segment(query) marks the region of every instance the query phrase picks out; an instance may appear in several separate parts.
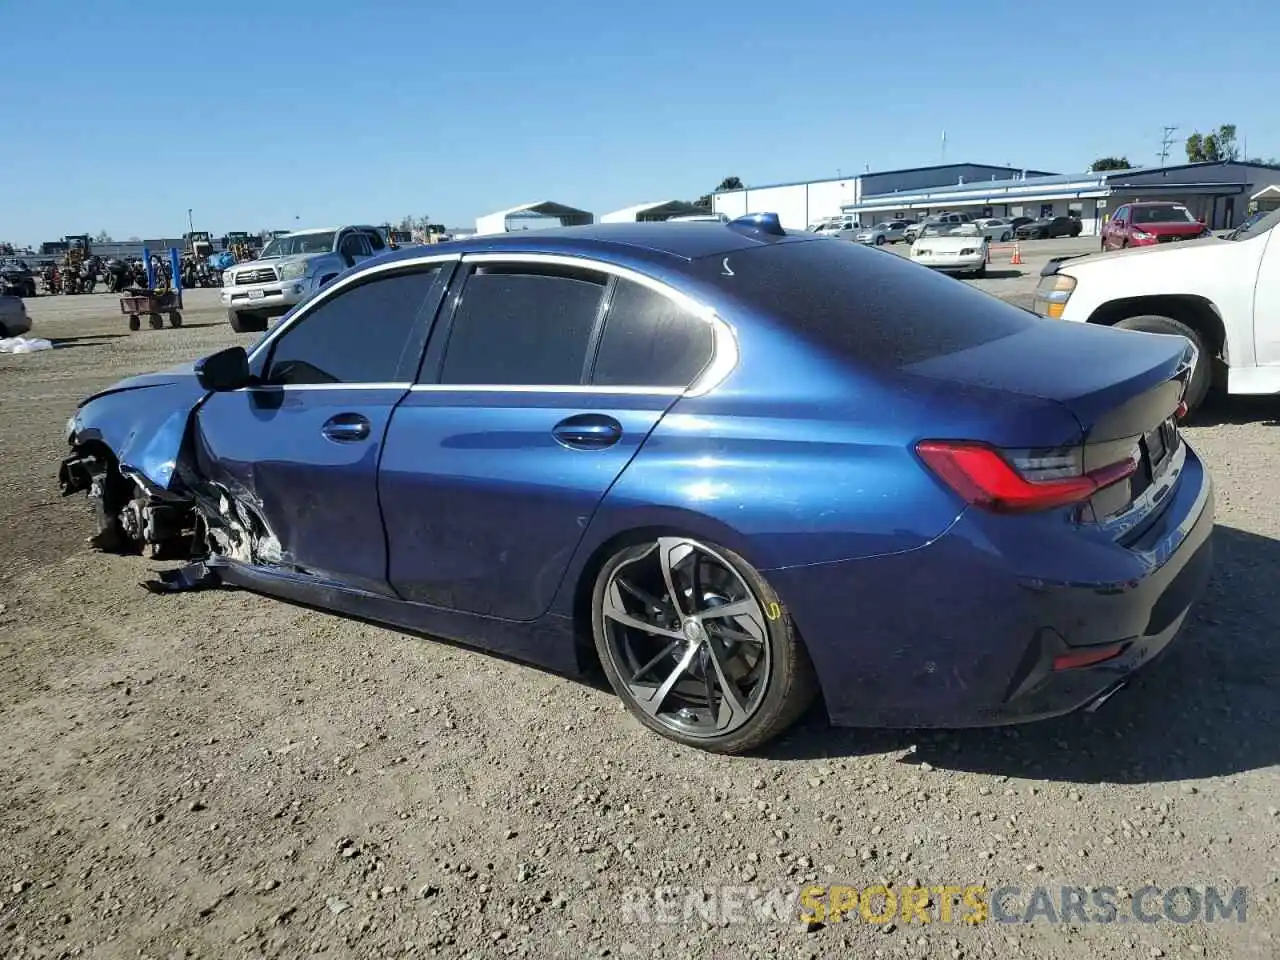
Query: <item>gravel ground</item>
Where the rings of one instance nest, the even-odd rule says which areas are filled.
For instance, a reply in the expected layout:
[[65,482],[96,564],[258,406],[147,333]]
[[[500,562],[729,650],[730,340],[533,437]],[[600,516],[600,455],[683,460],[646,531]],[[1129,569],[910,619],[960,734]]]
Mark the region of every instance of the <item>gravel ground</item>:
[[[37,334],[56,339],[56,351],[0,359],[0,790],[0,945],[6,956],[203,957],[383,956],[568,957],[1276,957],[1280,887],[1280,742],[1276,740],[1280,546],[1275,469],[1277,401],[1219,403],[1186,430],[1218,481],[1218,564],[1208,593],[1167,655],[1097,713],[1008,730],[924,734],[831,730],[817,713],[761,756],[721,759],[678,747],[642,731],[608,691],[429,639],[417,638],[238,591],[153,597],[139,586],[151,563],[94,554],[84,544],[90,525],[82,499],[61,500],[54,482],[64,423],[78,398],[125,375],[170,365],[234,341],[210,291],[194,292],[184,329],[128,333],[111,296],[40,298],[29,303]],[[1246,922],[984,923],[801,923],[794,909],[782,922],[643,921],[622,899],[630,887],[789,887],[805,882],[1116,887],[1121,918],[1142,885],[1248,887]],[[988,279],[984,287],[1017,300],[1030,293],[1038,262],[1023,276]]]

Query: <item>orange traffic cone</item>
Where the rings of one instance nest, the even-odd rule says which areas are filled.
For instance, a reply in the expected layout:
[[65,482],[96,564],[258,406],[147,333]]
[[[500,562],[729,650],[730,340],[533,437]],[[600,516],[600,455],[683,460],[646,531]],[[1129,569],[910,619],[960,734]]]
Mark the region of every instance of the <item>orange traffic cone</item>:
[[1010,265],[1020,265],[1023,263],[1020,252],[1020,245],[1015,241],[1013,248],[1013,252],[1010,261]]

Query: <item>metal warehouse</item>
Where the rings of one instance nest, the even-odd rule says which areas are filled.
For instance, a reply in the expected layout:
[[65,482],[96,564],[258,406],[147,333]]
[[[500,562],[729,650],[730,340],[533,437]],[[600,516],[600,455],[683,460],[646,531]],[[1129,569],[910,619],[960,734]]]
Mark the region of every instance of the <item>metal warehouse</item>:
[[913,191],[918,192],[977,181],[995,181],[1024,176],[1048,176],[1046,172],[1011,167],[964,163],[958,163],[861,174],[857,176],[746,187],[713,194],[713,211],[734,218],[751,213],[776,212],[785,228],[804,229],[818,222],[840,216],[843,208],[858,205],[868,198]]
[[1272,195],[1267,189],[1280,185],[1280,167],[1246,162],[1207,162],[1158,167],[1064,175],[1042,175],[1029,171],[1025,176],[981,182],[968,180],[916,190],[904,189],[889,193],[866,194],[841,204],[841,212],[863,222],[904,217],[915,219],[946,211],[966,212],[976,216],[1075,216],[1082,221],[1084,235],[1098,235],[1103,222],[1124,204],[1143,201],[1168,201],[1182,204],[1214,230],[1235,226],[1246,214],[1250,202],[1258,203]]

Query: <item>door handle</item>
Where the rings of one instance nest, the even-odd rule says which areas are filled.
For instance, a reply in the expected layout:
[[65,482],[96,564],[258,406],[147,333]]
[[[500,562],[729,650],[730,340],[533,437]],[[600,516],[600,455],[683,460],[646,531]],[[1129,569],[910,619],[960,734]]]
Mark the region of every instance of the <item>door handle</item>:
[[343,413],[332,417],[323,425],[321,433],[328,439],[337,442],[357,442],[365,440],[370,436],[371,428],[369,420],[362,415],[353,413]]
[[618,442],[622,436],[622,426],[615,418],[599,414],[579,414],[565,419],[556,424],[552,431],[553,436],[561,445],[574,449],[594,450],[607,448]]

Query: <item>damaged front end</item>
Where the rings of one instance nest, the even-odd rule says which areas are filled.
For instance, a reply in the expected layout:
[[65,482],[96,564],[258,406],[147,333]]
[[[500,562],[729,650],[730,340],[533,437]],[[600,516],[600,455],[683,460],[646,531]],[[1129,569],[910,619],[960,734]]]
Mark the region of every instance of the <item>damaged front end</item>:
[[281,545],[268,528],[249,491],[231,491],[200,476],[193,453],[192,422],[206,394],[185,370],[133,379],[84,401],[68,424],[67,437],[72,452],[60,463],[59,483],[63,496],[85,492],[93,512],[97,529],[88,542],[106,552],[142,554],[157,559],[190,559],[198,562],[191,567],[163,574],[158,582],[164,590],[185,589],[207,584],[214,568],[231,560],[256,566],[280,563]]

